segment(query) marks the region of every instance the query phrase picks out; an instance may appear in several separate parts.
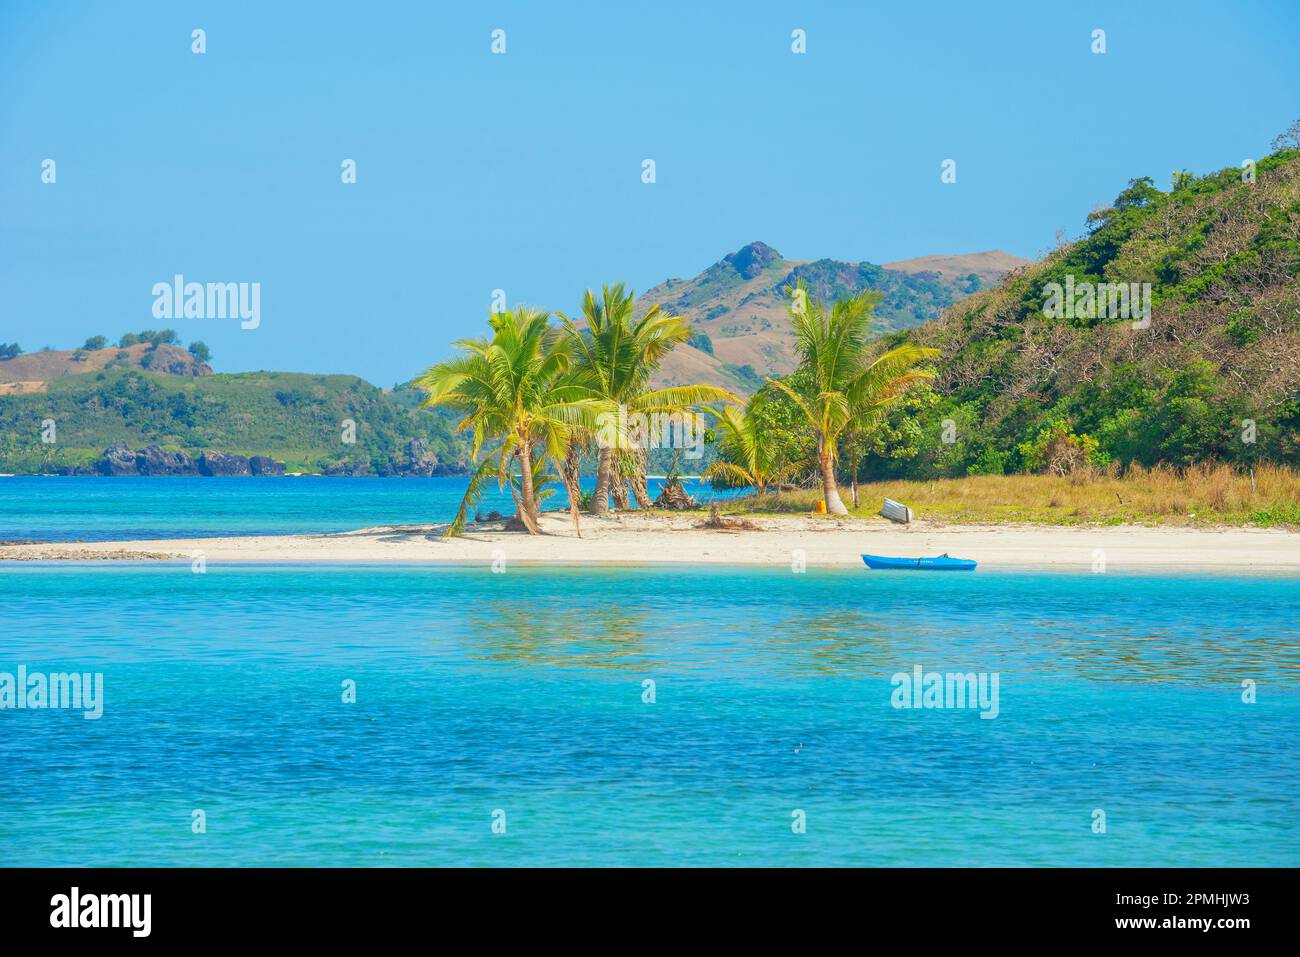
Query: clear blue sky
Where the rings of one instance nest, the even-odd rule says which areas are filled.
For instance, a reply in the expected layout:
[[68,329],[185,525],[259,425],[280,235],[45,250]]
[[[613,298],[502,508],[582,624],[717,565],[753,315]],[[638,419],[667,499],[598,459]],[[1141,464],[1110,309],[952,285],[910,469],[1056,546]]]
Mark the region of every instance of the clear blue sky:
[[[0,0],[0,341],[71,348],[88,336],[168,325],[213,347],[218,370],[280,369],[356,373],[387,386],[448,355],[450,339],[481,331],[495,287],[509,300],[571,311],[584,287],[621,278],[640,291],[665,278],[691,276],[742,244],[761,238],[790,258],[893,259],[996,248],[1031,257],[1046,250],[1059,227],[1077,235],[1088,212],[1142,174],[1165,186],[1174,166],[1205,172],[1266,154],[1271,138],[1300,114],[1300,3],[841,3],[793,2],[519,3],[25,2]],[[261,282],[261,328],[245,331],[231,320],[154,320],[150,287],[180,271],[190,280]],[[339,182],[344,158],[357,160],[358,184]],[[1106,29],[1108,53],[1090,53],[1092,29]],[[807,54],[790,52],[792,29],[807,30]],[[957,160],[957,184],[940,183],[940,163]],[[506,30],[507,54],[490,53],[492,29]],[[207,53],[191,53],[191,30],[207,30]],[[40,183],[43,159],[57,161],[57,184]],[[657,183],[641,183],[642,159],[657,161]]]

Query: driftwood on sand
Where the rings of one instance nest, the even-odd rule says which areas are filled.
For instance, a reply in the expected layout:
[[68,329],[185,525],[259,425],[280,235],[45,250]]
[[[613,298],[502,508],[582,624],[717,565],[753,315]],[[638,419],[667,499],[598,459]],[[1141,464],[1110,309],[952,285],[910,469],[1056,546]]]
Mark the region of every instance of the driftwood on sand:
[[747,519],[741,519],[725,518],[721,516],[718,505],[714,503],[710,505],[708,518],[694,527],[703,529],[737,531],[746,530],[754,531],[761,530],[759,526]]
[[682,510],[698,508],[699,504],[687,493],[679,480],[670,478],[663,486],[660,493],[654,502],[654,507],[676,510]]

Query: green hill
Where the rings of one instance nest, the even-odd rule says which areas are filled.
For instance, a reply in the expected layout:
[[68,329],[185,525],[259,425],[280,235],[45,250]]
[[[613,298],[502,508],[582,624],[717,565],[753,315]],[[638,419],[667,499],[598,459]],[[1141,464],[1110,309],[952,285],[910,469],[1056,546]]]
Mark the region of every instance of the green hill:
[[[284,461],[290,471],[316,472],[326,470],[365,473],[401,470],[410,441],[421,439],[436,458],[439,472],[460,472],[466,464],[467,444],[452,433],[450,420],[441,413],[415,411],[417,397],[407,389],[388,393],[354,376],[264,372],[236,374],[175,375],[130,368],[109,368],[93,373],[59,376],[45,383],[43,392],[0,394],[0,472],[89,470],[108,447],[119,444],[134,449],[155,445],[196,456],[206,450],[247,455],[260,454]],[[42,443],[42,423],[49,418],[55,422],[55,443]],[[344,442],[348,420],[355,422],[355,442]]]
[[[1239,464],[1300,461],[1300,152],[1291,148],[1258,161],[1254,183],[1237,167],[1198,177],[1180,172],[1171,190],[1161,191],[1147,178],[1132,180],[1111,207],[1088,216],[1088,234],[990,289],[951,306],[940,319],[887,340],[909,339],[942,350],[934,391],[915,396],[895,417],[889,456],[870,456],[867,474],[929,476],[1070,469],[1084,461],[1096,467],[1130,463],[1183,465],[1208,459]],[[1116,300],[1105,294],[1073,311],[1052,309],[1053,282],[1079,290],[1102,283],[1150,285],[1150,323],[1097,307]]]

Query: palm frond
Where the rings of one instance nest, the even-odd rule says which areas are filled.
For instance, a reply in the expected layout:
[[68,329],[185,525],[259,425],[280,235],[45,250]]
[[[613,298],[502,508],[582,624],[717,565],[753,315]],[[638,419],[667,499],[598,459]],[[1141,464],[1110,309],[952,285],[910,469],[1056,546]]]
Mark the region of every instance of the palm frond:
[[719,460],[710,465],[704,472],[702,478],[710,480],[723,478],[735,486],[750,486],[757,487],[760,483],[751,473],[740,466],[730,462]]
[[726,402],[739,403],[741,400],[728,390],[710,385],[688,385],[686,386],[673,386],[644,392],[627,404],[631,411],[652,412],[657,411],[661,412],[684,411],[708,402]]
[[480,464],[471,477],[455,517],[445,534],[444,538],[458,537],[464,533],[468,513],[478,502],[497,464],[494,460],[494,456],[488,456]]

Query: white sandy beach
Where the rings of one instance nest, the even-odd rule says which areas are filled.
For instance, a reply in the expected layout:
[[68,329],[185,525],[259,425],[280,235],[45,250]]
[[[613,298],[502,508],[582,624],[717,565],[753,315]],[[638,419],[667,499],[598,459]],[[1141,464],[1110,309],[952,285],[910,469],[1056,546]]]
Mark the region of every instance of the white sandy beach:
[[1182,568],[1300,570],[1300,533],[1274,529],[1149,527],[1141,526],[1081,527],[1014,525],[963,526],[917,522],[907,528],[879,520],[841,520],[796,516],[755,518],[755,530],[727,531],[700,529],[701,515],[623,515],[602,519],[582,517],[582,539],[577,538],[567,514],[547,513],[541,537],[506,531],[499,524],[471,525],[461,539],[443,540],[444,525],[383,526],[336,534],[240,537],[0,546],[0,560],[191,560],[201,554],[207,562],[298,562],[302,561],[489,564],[495,560],[532,564],[561,563],[613,564],[690,563],[789,565],[800,558],[809,566],[861,566],[861,553],[908,556],[947,554],[979,560],[981,567],[1042,567],[1089,570],[1102,550],[1107,570],[1135,571]]

